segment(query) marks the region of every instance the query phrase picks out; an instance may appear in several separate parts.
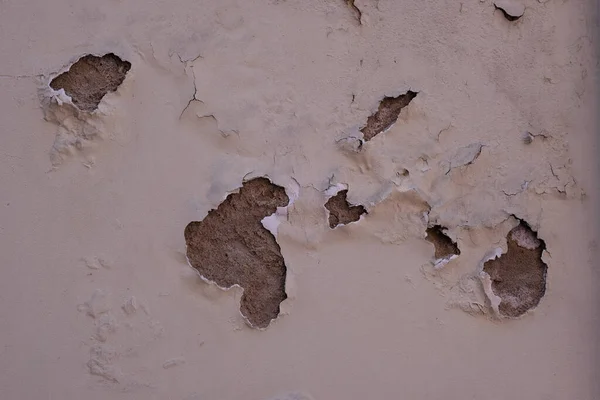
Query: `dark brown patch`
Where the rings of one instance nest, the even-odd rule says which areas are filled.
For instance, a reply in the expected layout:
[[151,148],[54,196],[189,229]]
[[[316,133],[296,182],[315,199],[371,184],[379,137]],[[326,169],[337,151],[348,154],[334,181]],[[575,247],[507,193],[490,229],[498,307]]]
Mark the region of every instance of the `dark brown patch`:
[[434,225],[436,226],[431,227],[426,230],[427,235],[426,240],[430,242],[434,245],[435,249],[435,259],[441,259],[453,255],[460,255],[460,251],[456,243],[451,240],[443,231],[443,227],[439,225]]
[[511,230],[507,236],[508,246],[508,251],[496,259],[485,262],[483,270],[490,275],[492,282],[492,290],[501,300],[499,308],[501,314],[510,317],[517,317],[538,305],[539,301],[545,295],[547,266],[541,259],[546,244],[538,238],[536,234],[525,222],[521,222],[518,226]]
[[69,70],[59,75],[50,82],[50,86],[55,90],[64,89],[67,95],[71,97],[74,103],[80,110],[89,111],[95,110],[103,97],[109,92],[115,91],[118,87],[124,81],[126,74],[131,68],[131,63],[123,60],[114,54],[110,53],[100,57],[92,55],[87,55],[81,58],[71,66]]
[[409,91],[408,92],[397,97],[386,97],[381,101],[377,112],[368,118],[366,126],[361,129],[365,141],[368,141],[377,135],[390,127],[397,121],[401,111],[406,106],[417,96],[418,92]]
[[341,190],[336,195],[329,198],[324,207],[330,212],[329,219],[329,224],[332,229],[341,224],[346,224],[357,221],[359,220],[361,215],[367,212],[363,205],[353,206],[347,201],[347,194],[348,190]]
[[241,300],[240,310],[253,326],[261,328],[267,327],[272,319],[278,316],[281,302],[287,298],[285,290],[286,266],[278,244],[272,234],[261,223],[262,219],[274,213],[278,207],[285,207],[290,201],[283,187],[272,184],[267,178],[255,178],[243,184],[238,194],[230,194],[215,210],[211,210],[202,221],[188,223],[184,233],[187,246],[187,256],[192,266],[199,271],[201,275],[223,287],[230,287],[238,283],[244,290]]

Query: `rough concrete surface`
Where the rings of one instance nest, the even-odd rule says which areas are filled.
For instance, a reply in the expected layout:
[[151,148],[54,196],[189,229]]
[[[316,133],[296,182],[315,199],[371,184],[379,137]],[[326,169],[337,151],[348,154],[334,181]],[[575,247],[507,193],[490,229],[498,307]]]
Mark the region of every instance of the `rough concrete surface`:
[[115,91],[125,78],[126,74],[131,69],[131,63],[122,60],[114,54],[110,53],[102,56],[86,55],[71,65],[68,71],[64,72],[53,79],[50,83],[50,87],[56,90],[64,89],[67,95],[71,97],[74,104],[80,109],[86,111],[94,111],[102,99],[107,93]]
[[289,199],[282,187],[272,184],[267,178],[255,178],[243,184],[238,193],[230,194],[218,208],[210,211],[202,221],[189,223],[185,229],[185,238],[187,246],[187,256],[191,265],[205,278],[224,288],[240,285],[245,291],[241,301],[240,310],[253,326],[264,328],[278,316],[281,302],[286,299],[285,287],[286,267],[280,248],[273,235],[260,223],[264,218],[275,213],[278,207],[288,206]]
[[342,190],[327,200],[325,207],[329,213],[329,225],[332,229],[339,225],[345,225],[359,220],[361,215],[365,214],[366,212],[365,208],[360,205],[351,205],[347,200],[347,196],[348,190]]
[[[598,4],[594,1],[287,0],[56,1],[6,0],[0,4],[0,264],[0,399],[315,399],[493,399],[594,400],[600,398],[598,227],[600,186],[598,158]],[[327,201],[339,202],[338,220],[360,219],[332,229]],[[432,245],[432,228],[437,226],[448,240]]]
[[538,305],[546,290],[547,265],[541,258],[546,245],[536,237],[537,236],[526,223],[521,222],[518,226],[512,229],[507,237],[508,245],[507,253],[497,258],[485,262],[483,271],[490,275],[493,293],[500,298],[499,310],[502,315],[510,317],[518,317]]

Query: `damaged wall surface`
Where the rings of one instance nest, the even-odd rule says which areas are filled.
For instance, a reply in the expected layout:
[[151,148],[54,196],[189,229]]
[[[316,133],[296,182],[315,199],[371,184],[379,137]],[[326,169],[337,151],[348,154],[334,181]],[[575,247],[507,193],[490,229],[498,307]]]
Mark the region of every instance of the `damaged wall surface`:
[[426,0],[188,1],[35,2],[8,0],[0,5],[0,127],[0,268],[1,399],[129,399],[326,399],[405,398],[426,399],[599,399],[598,244],[598,4],[593,1],[568,2],[531,0],[458,2]]

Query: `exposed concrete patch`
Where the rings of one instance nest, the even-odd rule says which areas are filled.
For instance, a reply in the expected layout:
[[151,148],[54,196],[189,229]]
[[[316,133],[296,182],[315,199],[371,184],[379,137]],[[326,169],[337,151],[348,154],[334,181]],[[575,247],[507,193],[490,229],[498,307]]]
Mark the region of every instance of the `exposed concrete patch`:
[[56,125],[58,129],[50,154],[53,170],[69,157],[76,155],[83,156],[81,162],[87,168],[93,168],[95,164],[92,148],[99,139],[115,138],[123,134],[121,112],[111,100],[104,98],[107,93],[117,89],[126,91],[124,79],[132,64],[123,60],[111,53],[101,57],[89,55],[83,57],[53,79],[44,78],[39,94],[45,120]]
[[361,215],[367,213],[366,209],[361,205],[355,206],[350,204],[347,200],[348,189],[338,191],[332,198],[331,196],[325,204],[325,208],[329,211],[329,224],[331,229],[332,229],[339,225],[344,225],[349,223],[358,221]]
[[231,194],[215,209],[211,210],[202,221],[194,221],[187,225],[184,233],[187,246],[187,256],[191,265],[207,280],[212,281],[222,288],[229,288],[235,285],[241,286],[244,290],[239,310],[252,326],[265,329],[279,314],[281,302],[287,298],[285,290],[286,266],[278,244],[273,234],[260,223],[266,217],[275,213],[278,207],[286,207],[290,200],[284,188],[273,184],[267,178],[256,178],[244,183],[238,193]]
[[436,225],[431,227],[427,228],[426,233],[427,233],[426,240],[430,242],[434,245],[435,251],[434,255],[436,260],[435,263],[436,267],[440,268],[459,255],[460,255],[460,251],[456,242],[455,242],[443,232],[445,228],[439,225]]
[[396,97],[385,97],[380,103],[377,112],[368,118],[366,126],[361,129],[365,141],[368,141],[380,133],[388,129],[397,121],[401,111],[406,106],[417,96],[418,92],[409,91]]
[[90,112],[95,110],[102,99],[109,92],[115,91],[123,82],[127,73],[131,68],[131,63],[123,60],[114,54],[110,53],[101,57],[92,55],[87,55],[81,58],[70,67],[68,71],[64,72],[53,79],[50,83],[50,87],[55,90],[63,89],[67,95],[71,98],[76,107],[81,110]]
[[498,257],[494,257],[484,263],[483,270],[491,279],[491,289],[494,295],[500,298],[498,309],[500,315],[508,317],[519,317],[529,310],[537,306],[540,300],[545,295],[547,266],[542,260],[542,254],[546,247],[544,241],[538,238],[536,233],[522,220],[519,225],[512,229],[507,236],[508,248],[507,252]]

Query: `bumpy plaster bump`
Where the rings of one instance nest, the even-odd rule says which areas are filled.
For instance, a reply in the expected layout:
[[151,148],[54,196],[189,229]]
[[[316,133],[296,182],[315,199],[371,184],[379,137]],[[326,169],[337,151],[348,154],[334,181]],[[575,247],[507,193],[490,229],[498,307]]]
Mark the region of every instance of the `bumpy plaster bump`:
[[456,242],[454,241],[444,233],[444,228],[439,225],[434,225],[426,230],[427,235],[426,239],[434,245],[435,251],[435,267],[440,268],[447,264],[450,261],[456,258],[460,255],[460,251]]

